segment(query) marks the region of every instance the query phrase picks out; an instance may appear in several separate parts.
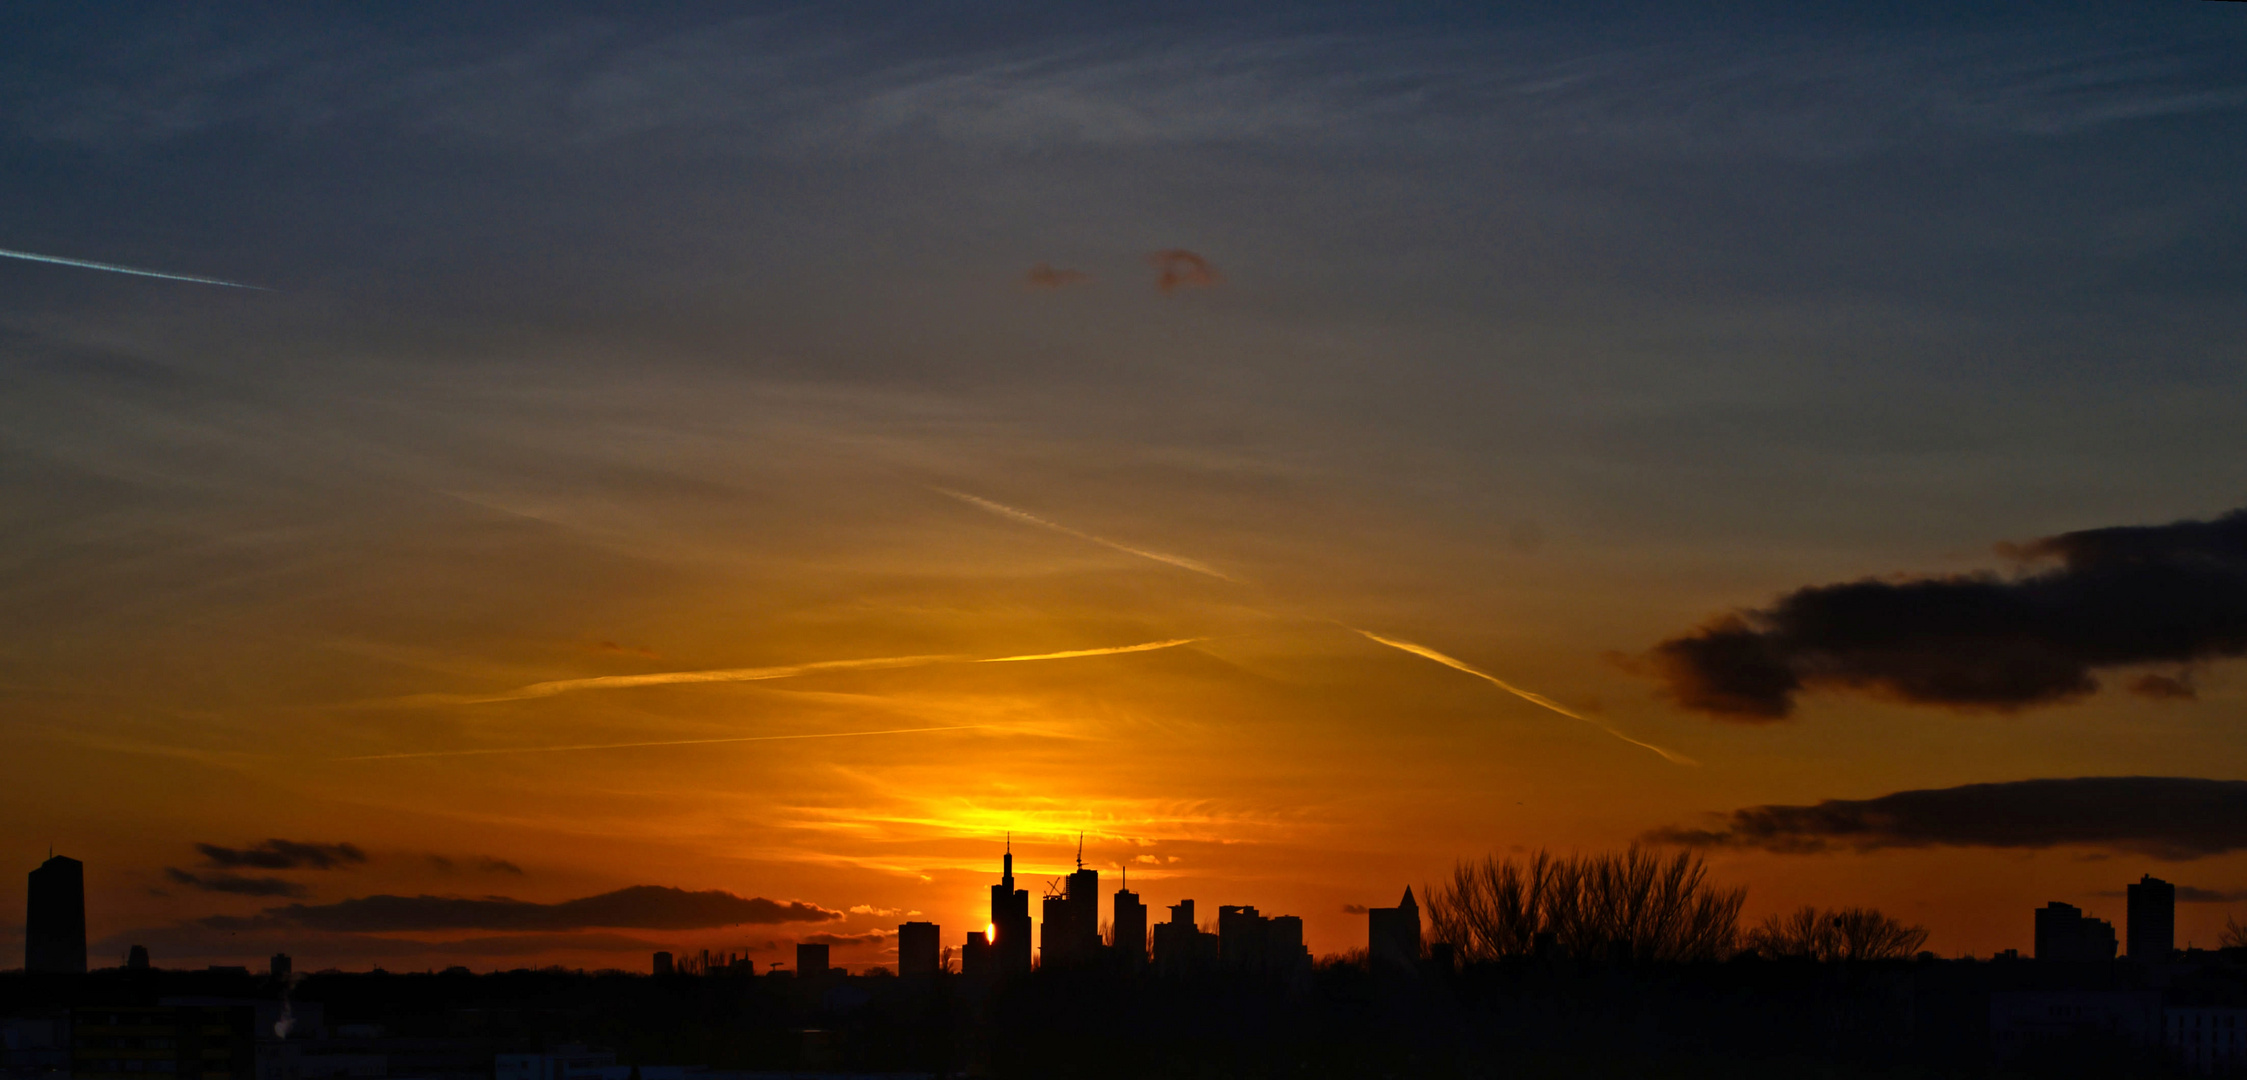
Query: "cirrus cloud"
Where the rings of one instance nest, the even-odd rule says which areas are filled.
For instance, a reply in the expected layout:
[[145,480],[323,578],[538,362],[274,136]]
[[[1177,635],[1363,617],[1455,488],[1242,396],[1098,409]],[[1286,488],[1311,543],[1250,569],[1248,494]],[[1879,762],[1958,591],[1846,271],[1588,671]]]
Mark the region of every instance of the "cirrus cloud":
[[663,929],[699,929],[748,924],[813,923],[841,920],[845,914],[808,903],[741,896],[721,890],[691,891],[672,887],[641,885],[583,898],[547,904],[496,896],[477,897],[372,895],[321,905],[294,904],[270,908],[255,916],[213,916],[197,921],[207,928],[233,930],[291,927],[334,932],[366,933],[471,930],[554,932],[596,928]]

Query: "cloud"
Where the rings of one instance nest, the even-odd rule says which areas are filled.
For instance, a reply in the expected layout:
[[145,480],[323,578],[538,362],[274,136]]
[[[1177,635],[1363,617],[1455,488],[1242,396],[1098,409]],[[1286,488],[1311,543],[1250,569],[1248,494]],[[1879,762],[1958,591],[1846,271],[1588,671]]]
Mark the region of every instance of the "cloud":
[[[2098,690],[2098,669],[2153,663],[2184,664],[2247,653],[2247,509],[2213,520],[2071,532],[1999,550],[2022,560],[2058,559],[2057,568],[2009,579],[1986,573],[1852,582],[1798,589],[1764,609],[1732,613],[1654,647],[1645,663],[1679,705],[1723,719],[1759,724],[1792,716],[1798,694],[1812,688],[1851,690],[1914,704],[2009,710],[2076,699]],[[2132,688],[2173,699],[2191,691],[2181,678],[2151,676]]]
[[661,659],[661,655],[654,650],[643,646],[633,646],[623,645],[611,640],[602,640],[593,643],[589,646],[593,651],[634,656],[652,659]]
[[[479,872],[505,874],[515,876],[523,876],[524,872],[520,867],[509,861],[489,856],[479,856],[474,861],[474,869]],[[454,859],[431,852],[426,858],[438,872],[446,874],[455,873],[460,868]]]
[[2137,854],[2164,860],[2187,860],[2247,848],[2247,781],[2170,777],[2086,777],[2067,779],[2039,779],[1906,791],[1864,800],[1826,800],[1813,805],[1763,805],[1734,810],[1708,829],[1662,828],[1644,835],[1651,842],[1758,849],[1789,854],[1944,846],[2030,849],[2071,846]]
[[1361,904],[1347,903],[1342,906],[1342,913],[1352,915],[1360,915],[1365,914],[1369,911],[1367,905]]
[[1091,282],[1092,278],[1089,274],[1071,269],[1054,267],[1044,262],[1039,262],[1028,270],[1022,280],[1024,288],[1050,290]]
[[1168,249],[1148,254],[1147,261],[1158,270],[1157,288],[1167,294],[1181,288],[1198,288],[1209,287],[1222,283],[1222,275],[1202,256],[1184,249]]
[[559,903],[539,903],[503,897],[412,896],[374,895],[322,905],[295,904],[267,909],[257,917],[212,916],[197,923],[212,929],[238,930],[290,927],[333,932],[364,933],[475,930],[555,932],[590,928],[691,929],[739,925],[834,921],[844,914],[798,901],[782,902],[761,898],[746,898],[721,890],[691,891],[670,887],[642,885]]
[[252,847],[238,850],[200,842],[194,846],[206,858],[206,866],[223,869],[246,868],[269,869],[332,869],[366,862],[364,851],[350,843],[329,844],[268,839]]
[[176,868],[165,868],[164,875],[175,883],[209,892],[251,896],[296,898],[308,895],[308,890],[302,885],[275,877],[247,877],[230,873],[222,873],[198,875]]
[[881,931],[877,930],[856,934],[837,934],[822,932],[808,935],[798,939],[804,943],[843,946],[878,944],[896,936],[894,931]]
[[2133,680],[2126,688],[2133,694],[2160,701],[2197,701],[2197,689],[2190,674],[2164,675],[2156,673],[2147,673]]

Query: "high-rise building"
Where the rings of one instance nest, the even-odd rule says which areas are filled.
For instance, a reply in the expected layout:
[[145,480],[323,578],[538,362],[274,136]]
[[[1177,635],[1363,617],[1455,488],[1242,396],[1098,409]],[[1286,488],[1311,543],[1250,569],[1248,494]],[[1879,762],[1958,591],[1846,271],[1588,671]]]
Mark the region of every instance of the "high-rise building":
[[2128,958],[2143,962],[2164,960],[2174,951],[2175,886],[2165,881],[2142,874],[2140,883],[2127,885],[2126,941]]
[[799,979],[814,978],[825,978],[830,972],[830,946],[826,944],[799,943],[796,947],[796,974]]
[[989,979],[994,973],[995,960],[985,931],[975,931],[968,934],[961,955],[961,975],[971,980]]
[[87,972],[87,952],[84,907],[83,863],[65,856],[52,856],[29,874],[24,967],[27,972],[81,974]]
[[940,953],[940,927],[936,924],[924,921],[911,921],[898,926],[898,975],[905,977],[933,977],[939,971]]
[[1201,932],[1195,921],[1195,901],[1185,899],[1170,907],[1170,920],[1153,929],[1153,965],[1159,973],[1172,976],[1198,973],[1216,965],[1218,942],[1216,936]]
[[652,958],[652,974],[657,977],[667,977],[675,974],[676,968],[673,954],[667,951],[655,951]]
[[1398,906],[1391,908],[1373,908],[1368,910],[1368,957],[1376,966],[1403,967],[1416,967],[1421,957],[1421,920],[1411,889],[1407,887]]
[[1032,922],[1029,912],[1029,895],[1027,889],[1015,889],[1010,837],[1003,860],[1002,882],[991,887],[991,911],[988,944],[992,954],[994,973],[1016,974],[1029,971],[1032,965]]
[[269,973],[271,978],[280,981],[285,982],[291,978],[293,971],[293,961],[289,954],[277,953],[272,955],[269,962]]
[[2073,905],[2055,901],[2035,912],[2035,958],[2042,961],[2082,962],[2111,960],[2115,958],[2117,942],[2113,926],[2104,920],[2085,916]]
[[1099,925],[1098,871],[1083,867],[1081,835],[1076,869],[1064,879],[1063,890],[1059,895],[1046,897],[1043,906],[1044,924],[1041,930],[1042,961],[1049,964],[1088,962],[1097,956],[1101,948]]
[[150,967],[150,959],[148,951],[145,945],[134,944],[129,947],[126,966],[129,971],[147,971]]
[[1226,906],[1219,907],[1218,931],[1220,964],[1229,971],[1263,967],[1265,938],[1268,922],[1254,906]]
[[1147,910],[1137,894],[1128,890],[1128,872],[1126,871],[1123,887],[1114,894],[1112,924],[1112,948],[1117,959],[1126,970],[1139,970],[1147,965]]

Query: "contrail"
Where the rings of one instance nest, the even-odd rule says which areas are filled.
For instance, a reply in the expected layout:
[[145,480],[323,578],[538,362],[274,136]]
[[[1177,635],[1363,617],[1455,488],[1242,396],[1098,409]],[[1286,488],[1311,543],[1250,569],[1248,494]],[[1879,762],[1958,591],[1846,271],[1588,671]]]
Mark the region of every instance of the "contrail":
[[1230,582],[1239,583],[1236,579],[1203,562],[1180,556],[1134,547],[1071,528],[1016,508],[974,495],[937,486],[933,490],[1007,518],[1049,529],[1121,552],[1163,563]]
[[327,759],[333,761],[364,761],[443,757],[608,750],[615,749],[838,738],[994,728],[999,725],[979,724],[851,732],[790,735],[729,737],[699,739],[509,748],[491,748],[393,753],[340,757]]
[[177,274],[85,260],[0,249],[0,257],[4,257],[157,278],[261,291],[274,291],[266,287],[201,276]]
[[1349,627],[1355,632],[1377,643],[1419,656],[1484,680],[1513,695],[1561,715],[1592,725],[1618,739],[1651,751],[1678,765],[1697,766],[1698,761],[1664,748],[1631,737],[1600,721],[1581,715],[1540,694],[1520,688],[1454,657],[1415,643],[1390,638],[1361,629]]
[[394,705],[470,705],[542,698],[575,691],[629,688],[660,685],[758,681],[789,678],[825,672],[894,669],[952,663],[981,663],[1053,660],[1153,651],[1194,643],[1203,638],[1186,638],[1111,647],[987,658],[953,654],[940,654],[814,662],[795,665],[621,675],[546,681],[492,694],[428,694],[393,700]]
[[1125,646],[1099,648],[1049,653],[987,658],[975,662],[983,663],[1033,661],[1122,654],[1161,650],[1198,642],[1207,639],[1197,638],[1172,639]]

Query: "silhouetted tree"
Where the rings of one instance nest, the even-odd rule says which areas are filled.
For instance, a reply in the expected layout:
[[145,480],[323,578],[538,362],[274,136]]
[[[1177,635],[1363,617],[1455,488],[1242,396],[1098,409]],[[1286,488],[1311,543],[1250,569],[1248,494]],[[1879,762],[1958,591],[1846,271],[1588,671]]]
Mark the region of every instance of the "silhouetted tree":
[[1452,942],[1463,961],[1481,961],[1532,954],[1543,935],[1573,955],[1651,961],[1686,961],[1724,958],[1733,951],[1745,888],[1720,889],[1707,882],[1707,866],[1699,855],[1685,850],[1666,857],[1634,847],[1621,854],[1558,857],[1541,850],[1520,861],[1492,857],[1457,863],[1450,881],[1425,890],[1431,940]]
[[2219,937],[2219,947],[2224,948],[2247,947],[2247,925],[2240,924],[2232,916],[2227,916],[2226,923]]
[[1825,911],[1807,905],[1788,915],[1773,914],[1746,934],[1744,945],[1767,958],[1804,958],[1825,962],[1857,960],[1905,959],[1915,955],[1930,933],[1925,927],[1905,924],[1872,908],[1847,908]]

